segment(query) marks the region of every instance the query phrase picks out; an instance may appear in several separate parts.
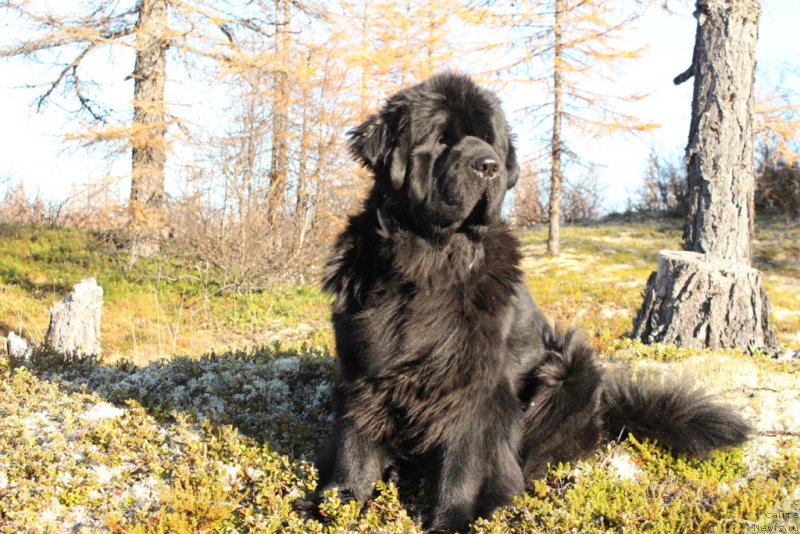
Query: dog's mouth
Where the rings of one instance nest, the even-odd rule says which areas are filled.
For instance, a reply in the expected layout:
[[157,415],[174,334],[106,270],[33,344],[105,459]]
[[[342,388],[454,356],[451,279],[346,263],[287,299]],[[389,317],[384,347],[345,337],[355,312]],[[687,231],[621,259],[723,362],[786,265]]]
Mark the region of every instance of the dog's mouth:
[[484,193],[464,221],[458,228],[457,232],[464,232],[473,231],[488,226],[488,208],[489,202],[488,197],[488,193]]

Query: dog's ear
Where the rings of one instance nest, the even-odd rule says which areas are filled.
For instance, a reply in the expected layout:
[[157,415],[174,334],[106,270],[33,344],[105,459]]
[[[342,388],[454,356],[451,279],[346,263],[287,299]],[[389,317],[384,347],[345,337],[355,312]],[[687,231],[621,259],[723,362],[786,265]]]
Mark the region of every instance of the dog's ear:
[[379,161],[386,157],[387,152],[390,150],[388,137],[388,127],[379,115],[371,115],[362,124],[348,131],[348,146],[351,153],[357,160],[369,169],[375,171]]
[[519,175],[519,167],[516,156],[516,152],[513,141],[513,136],[509,135],[508,147],[506,159],[507,185],[507,189],[511,189],[517,182]]
[[405,133],[406,127],[402,110],[391,110],[388,105],[380,114],[370,116],[362,124],[348,132],[349,138],[348,146],[351,152],[356,159],[374,173],[376,179],[381,179],[388,174],[391,186],[396,190],[400,189],[404,182],[409,142]]
[[406,167],[410,146],[410,138],[404,126],[400,133],[394,141],[394,147],[391,153],[391,160],[389,173],[391,185],[394,190],[401,189],[405,181]]

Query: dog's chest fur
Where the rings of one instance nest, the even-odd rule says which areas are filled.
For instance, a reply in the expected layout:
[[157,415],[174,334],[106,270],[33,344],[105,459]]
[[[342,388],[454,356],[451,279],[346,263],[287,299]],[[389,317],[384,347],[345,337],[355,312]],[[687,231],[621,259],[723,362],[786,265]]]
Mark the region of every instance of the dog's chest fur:
[[344,380],[339,384],[344,398],[342,415],[351,419],[368,436],[397,443],[413,452],[422,452],[435,445],[462,420],[465,426],[496,393],[498,388],[508,388],[502,373],[507,350],[504,343],[511,325],[513,292],[520,279],[516,241],[504,226],[498,226],[480,243],[473,243],[457,235],[447,246],[436,247],[408,235],[381,237],[363,249],[381,252],[368,258],[359,254],[359,239],[375,239],[369,235],[343,241],[329,264],[327,288],[335,287],[334,322],[337,332],[337,347]]

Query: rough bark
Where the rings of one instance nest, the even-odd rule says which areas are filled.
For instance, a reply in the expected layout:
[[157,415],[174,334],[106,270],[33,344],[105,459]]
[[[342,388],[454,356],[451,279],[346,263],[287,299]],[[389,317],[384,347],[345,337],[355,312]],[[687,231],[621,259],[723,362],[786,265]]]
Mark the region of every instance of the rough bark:
[[100,333],[103,291],[93,277],[82,281],[73,287],[73,291],[64,298],[62,302],[55,304],[50,311],[51,318],[46,337],[46,345],[59,353],[73,357],[82,357],[100,354]]
[[692,115],[686,156],[689,191],[689,208],[684,234],[684,252],[662,251],[657,272],[651,275],[644,293],[644,302],[634,322],[633,336],[647,342],[667,342],[690,347],[738,347],[749,350],[773,347],[774,336],[768,322],[769,302],[762,285],[760,273],[749,266],[753,223],[754,158],[753,145],[753,91],[759,11],[759,0],[698,0],[696,4],[697,32],[692,66],[674,80],[679,84],[694,76]]
[[549,255],[554,257],[559,255],[560,235],[560,203],[562,180],[561,170],[562,140],[561,128],[562,124],[562,82],[561,78],[562,72],[561,14],[563,9],[562,0],[556,0],[554,4],[554,24],[553,28],[554,40],[553,79],[554,104],[553,113],[553,126],[551,136],[551,188],[549,202],[549,231],[547,247]]
[[689,209],[684,234],[684,249],[704,253],[733,261],[749,262],[753,220],[754,171],[753,124],[755,59],[759,13],[759,0],[702,0],[697,2],[698,28],[695,47],[693,110],[686,156],[689,191]]
[[129,236],[132,254],[139,256],[147,256],[158,253],[165,225],[165,217],[163,211],[164,187],[164,172],[166,157],[165,89],[168,42],[167,0],[140,0],[136,34],[136,52],[135,69],[133,74],[134,84],[132,151],[132,165]]
[[636,319],[634,336],[647,343],[668,342],[686,347],[713,348],[738,347],[749,350],[773,346],[774,338],[768,324],[769,302],[761,282],[761,273],[741,262],[731,262],[694,252],[661,250],[657,271],[648,280],[644,303]]

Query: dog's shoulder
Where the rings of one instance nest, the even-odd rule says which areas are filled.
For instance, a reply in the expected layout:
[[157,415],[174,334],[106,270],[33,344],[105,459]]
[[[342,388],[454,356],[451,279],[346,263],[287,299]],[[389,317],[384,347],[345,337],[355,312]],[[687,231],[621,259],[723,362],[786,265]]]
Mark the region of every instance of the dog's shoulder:
[[365,292],[374,286],[382,275],[389,271],[391,262],[387,255],[386,247],[378,233],[378,224],[375,212],[365,210],[356,215],[351,216],[346,227],[338,237],[326,263],[323,273],[323,288],[335,297],[335,307],[345,305],[351,302],[360,302]]
[[507,279],[508,283],[514,284],[521,279],[522,275],[520,264],[522,257],[519,240],[513,234],[505,222],[491,227],[487,236],[484,240],[484,252],[486,260],[486,270],[496,277]]

